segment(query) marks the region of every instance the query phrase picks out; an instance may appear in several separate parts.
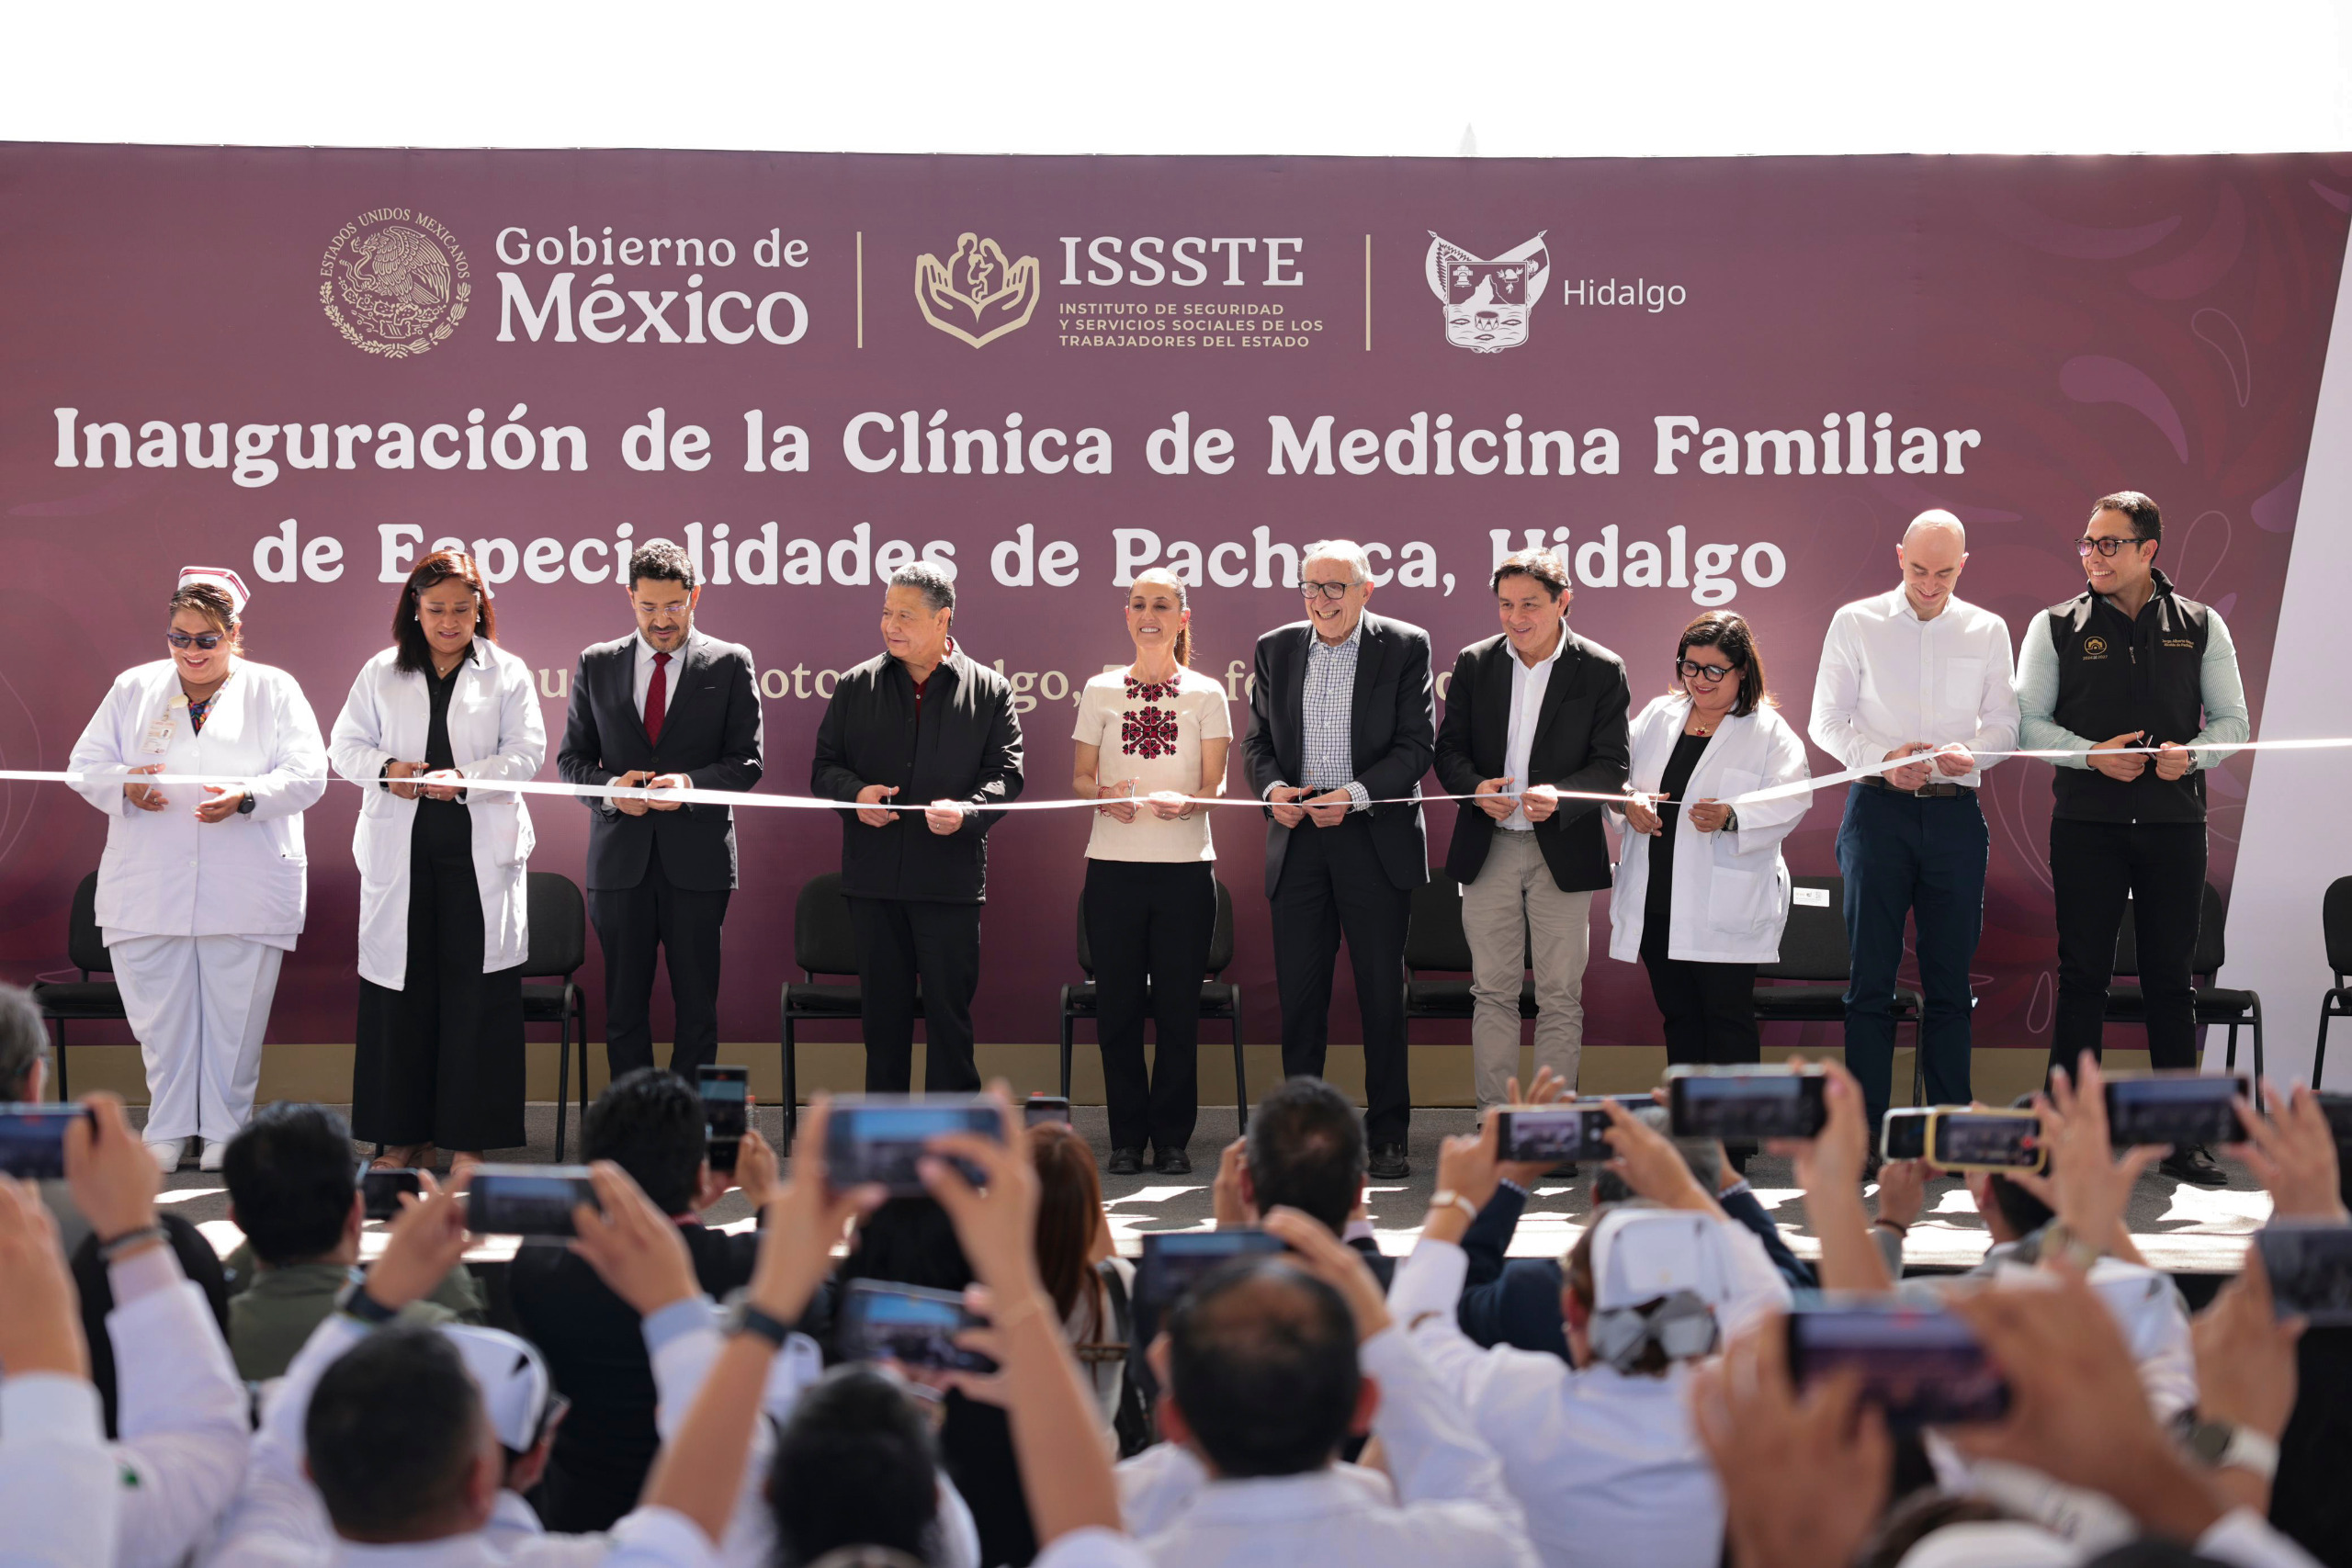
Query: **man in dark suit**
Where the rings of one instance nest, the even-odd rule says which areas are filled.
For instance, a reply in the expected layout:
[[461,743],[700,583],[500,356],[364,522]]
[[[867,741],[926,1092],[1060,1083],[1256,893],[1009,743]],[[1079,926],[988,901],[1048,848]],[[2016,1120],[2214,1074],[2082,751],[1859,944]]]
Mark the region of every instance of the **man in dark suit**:
[[[953,579],[925,559],[899,568],[887,587],[882,625],[886,652],[843,673],[820,725],[812,765],[811,794],[858,807],[842,813],[842,875],[857,947],[868,1092],[904,1092],[910,1087],[913,1021],[919,989],[926,1022],[926,1090],[935,1093],[979,1089],[969,1010],[979,977],[979,919],[985,896],[987,832],[1023,787],[1023,739],[1006,679],[957,649],[950,631],[955,598]],[[923,810],[890,809],[899,796]]]
[[[695,632],[692,617],[701,592],[693,560],[675,545],[659,539],[638,547],[629,560],[628,595],[639,630],[632,636],[585,649],[572,675],[566,732],[558,761],[561,777],[571,784],[750,791],[762,776],[763,719],[750,650]],[[666,958],[676,1015],[670,1070],[686,1078],[716,1056],[722,923],[738,874],[732,807],[593,798],[587,877],[589,911],[605,957],[608,1063],[613,1077],[653,1063],[649,1010],[657,953]]]
[[1405,1147],[1410,1108],[1403,998],[1403,953],[1413,888],[1429,880],[1419,782],[1431,761],[1434,730],[1429,634],[1416,626],[1365,613],[1374,588],[1366,552],[1350,540],[1309,545],[1299,570],[1309,618],[1266,633],[1257,643],[1250,725],[1243,747],[1250,781],[1271,817],[1265,859],[1287,1075],[1322,1075],[1334,964],[1342,935],[1349,944],[1363,1029],[1370,1175],[1385,1180],[1409,1175]]
[[1611,886],[1610,856],[1599,802],[1560,799],[1560,792],[1616,794],[1625,784],[1629,761],[1629,684],[1619,656],[1574,634],[1566,624],[1572,594],[1564,563],[1547,550],[1510,555],[1491,578],[1503,632],[1461,650],[1447,689],[1445,717],[1436,740],[1435,770],[1447,793],[1480,797],[1458,809],[1446,867],[1463,887],[1462,916],[1473,959],[1473,1064],[1480,1108],[1504,1103],[1507,1083],[1519,1075],[1521,979],[1532,954],[1537,1004],[1533,1058],[1573,1090],[1577,1079],[1583,1022],[1581,997],[1592,892]]
[[[587,1262],[562,1244],[526,1243],[507,1270],[511,1304],[522,1332],[542,1350],[555,1385],[571,1405],[558,1431],[536,1505],[548,1529],[569,1534],[605,1530],[633,1507],[661,1440],[656,1427],[656,1385],[638,1312],[605,1285]],[[731,1185],[707,1164],[704,1111],[697,1091],[668,1073],[647,1067],[616,1079],[589,1109],[582,1133],[583,1158],[615,1161],[678,1226],[703,1292],[716,1300],[749,1282],[760,1244],[756,1233],[732,1235],[706,1228],[696,1216]],[[737,1178],[756,1209],[775,1179],[775,1156],[753,1133],[740,1150]]]

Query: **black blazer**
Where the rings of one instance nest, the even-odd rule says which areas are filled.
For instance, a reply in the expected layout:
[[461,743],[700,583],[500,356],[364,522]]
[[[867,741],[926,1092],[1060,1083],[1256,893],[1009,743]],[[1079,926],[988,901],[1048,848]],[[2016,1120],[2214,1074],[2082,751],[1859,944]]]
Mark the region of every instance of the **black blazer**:
[[[750,791],[763,775],[763,719],[750,650],[694,632],[672,670],[660,744],[650,742],[633,694],[637,635],[584,649],[572,675],[565,735],[558,758],[559,773],[569,784],[605,784],[625,773],[646,770],[684,774],[695,788]],[[641,885],[657,841],[665,877],[676,887],[711,891],[733,888],[738,877],[732,807],[697,804],[631,817],[601,797],[590,797],[592,820],[586,881],[590,889],[627,889]]]
[[[899,785],[895,805],[955,799],[978,807],[1001,806],[1018,797],[1023,787],[1023,739],[1006,678],[954,649],[926,682],[919,724],[913,683],[902,661],[886,652],[843,673],[820,725],[812,764],[811,792],[820,798],[850,802],[868,784]],[[904,813],[887,828],[869,828],[852,811],[838,812],[842,821],[843,891],[853,897],[967,903],[985,901],[986,834],[1001,812],[983,809],[967,812],[956,833],[933,834],[919,814]]]
[[[508,1269],[509,1296],[521,1332],[542,1350],[554,1384],[571,1403],[571,1412],[559,1428],[537,1506],[548,1529],[573,1534],[605,1529],[633,1507],[661,1442],[655,1424],[656,1388],[638,1313],[605,1286],[585,1261],[560,1244],[527,1243],[518,1249]],[[760,1245],[756,1234],[729,1235],[687,1220],[679,1224],[703,1292],[716,1299],[750,1281]]]
[[[1523,786],[1540,784],[1575,791],[1613,793],[1623,789],[1628,774],[1630,689],[1623,660],[1611,651],[1563,627],[1566,642],[1544,694]],[[1506,769],[1514,656],[1507,637],[1499,635],[1464,649],[1457,657],[1435,746],[1435,770],[1447,794],[1469,795],[1486,779],[1500,777]],[[1597,890],[1611,886],[1610,856],[1599,802],[1562,801],[1551,817],[1535,826],[1536,840],[1556,885],[1565,892]],[[1458,807],[1445,869],[1461,884],[1476,880],[1498,825],[1466,801]]]
[[[1429,635],[1418,626],[1365,613],[1355,677],[1351,740],[1354,776],[1374,799],[1407,800],[1410,803],[1372,807],[1366,814],[1382,867],[1394,886],[1406,890],[1428,882],[1426,835],[1419,802],[1419,781],[1431,763],[1434,732]],[[1299,786],[1304,770],[1304,677],[1312,625],[1304,619],[1267,633],[1256,644],[1250,725],[1242,743],[1245,764],[1253,793],[1261,798],[1276,784]],[[1290,833],[1268,814],[1265,873],[1267,896],[1275,893]],[[1296,831],[1321,831],[1305,823]]]

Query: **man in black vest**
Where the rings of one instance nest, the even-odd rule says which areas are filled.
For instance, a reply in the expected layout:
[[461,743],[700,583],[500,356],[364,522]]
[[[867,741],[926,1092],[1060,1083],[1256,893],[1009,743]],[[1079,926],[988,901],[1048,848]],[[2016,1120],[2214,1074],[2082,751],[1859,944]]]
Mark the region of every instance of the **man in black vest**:
[[1413,888],[1429,880],[1419,783],[1433,758],[1434,735],[1429,636],[1419,627],[1365,613],[1374,587],[1367,553],[1352,541],[1332,540],[1307,546],[1299,571],[1309,618],[1265,633],[1256,644],[1250,724],[1242,746],[1249,780],[1271,818],[1265,855],[1286,1077],[1323,1074],[1335,959],[1343,933],[1350,950],[1363,1030],[1370,1175],[1384,1180],[1406,1178],[1410,1101],[1403,999],[1403,955]]
[[[629,560],[628,592],[639,630],[629,637],[585,649],[572,675],[566,730],[557,764],[571,784],[751,791],[762,775],[763,719],[750,650],[707,637],[692,626],[701,590],[693,560],[674,544],[656,539],[638,547]],[[605,959],[608,1064],[613,1077],[653,1063],[649,1011],[657,953],[666,958],[676,1020],[670,1070],[687,1079],[716,1056],[722,924],[738,873],[732,807],[594,798],[588,857],[588,904]]]
[[1504,633],[1463,649],[1456,660],[1435,749],[1435,769],[1446,792],[1479,796],[1459,808],[1445,867],[1463,886],[1462,915],[1473,958],[1473,1063],[1479,1106],[1500,1105],[1519,1071],[1520,990],[1527,956],[1531,954],[1537,1003],[1533,1057],[1573,1089],[1577,1081],[1583,1020],[1581,985],[1589,952],[1589,919],[1593,892],[1611,886],[1610,854],[1598,802],[1561,799],[1558,792],[1616,794],[1625,784],[1629,761],[1629,682],[1618,655],[1571,632],[1566,621],[1573,595],[1565,566],[1550,550],[1529,550],[1504,558],[1490,580]]
[[[842,674],[820,725],[812,766],[812,795],[858,806],[842,813],[842,878],[858,953],[867,1091],[905,1093],[910,1086],[912,1034],[918,987],[926,1022],[926,1092],[978,1090],[970,1009],[979,976],[980,913],[985,896],[987,831],[1023,788],[1023,738],[1006,678],[961,652],[950,632],[955,601],[953,580],[934,563],[922,559],[895,570],[887,588],[881,628],[887,651]],[[900,796],[924,810],[892,810],[888,804]]]
[[[2151,1061],[2160,1070],[2198,1066],[2190,964],[2197,942],[2207,860],[2204,770],[2228,753],[2189,750],[2190,745],[2241,743],[2250,735],[2243,686],[2229,630],[2211,608],[2181,596],[2154,563],[2162,543],[2159,508],[2143,493],[2123,491],[2100,499],[2077,546],[2087,581],[2086,592],[2051,609],[2025,632],[2017,669],[2021,745],[2028,750],[2091,750],[2090,756],[2058,761],[2051,847],[2061,971],[2050,1065],[2074,1070],[2082,1052],[2099,1053],[2107,992],[2127,897],[2133,911]],[[2201,1146],[2174,1149],[2162,1168],[2182,1180],[2216,1187],[2227,1179]]]

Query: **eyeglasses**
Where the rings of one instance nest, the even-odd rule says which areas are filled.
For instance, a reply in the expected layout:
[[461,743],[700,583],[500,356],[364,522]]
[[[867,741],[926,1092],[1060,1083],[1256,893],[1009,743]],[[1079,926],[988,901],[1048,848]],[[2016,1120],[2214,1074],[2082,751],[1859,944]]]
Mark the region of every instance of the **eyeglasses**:
[[221,643],[226,633],[187,634],[175,630],[167,630],[166,640],[173,648],[185,649],[192,647],[207,650],[214,649]]
[[1720,684],[1723,680],[1736,671],[1736,666],[1721,666],[1699,663],[1686,660],[1678,660],[1677,669],[1681,678],[1686,681],[1700,681],[1711,686]]
[[1316,581],[1302,580],[1300,586],[1303,596],[1311,598],[1318,596],[1327,601],[1341,600],[1351,587],[1358,585],[1355,581],[1337,582]]
[[2144,536],[2086,536],[2076,540],[2077,556],[2087,558],[2095,550],[2104,558],[2112,558],[2125,546],[2147,542]]

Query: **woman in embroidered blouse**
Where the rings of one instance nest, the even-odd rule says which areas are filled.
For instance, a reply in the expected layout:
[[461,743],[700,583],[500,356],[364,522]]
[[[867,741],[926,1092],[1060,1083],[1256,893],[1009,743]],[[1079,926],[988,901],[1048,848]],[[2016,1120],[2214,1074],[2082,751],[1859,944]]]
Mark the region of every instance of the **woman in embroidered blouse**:
[[[1098,801],[1089,852],[1083,915],[1098,992],[1099,1032],[1113,1145],[1108,1174],[1138,1175],[1148,1141],[1160,1173],[1185,1174],[1192,1169],[1186,1148],[1197,1114],[1196,1051],[1200,989],[1217,913],[1209,808],[1192,802],[1222,795],[1232,731],[1222,686],[1190,669],[1190,608],[1184,584],[1168,570],[1154,568],[1137,576],[1125,599],[1125,622],[1136,652],[1133,663],[1091,679],[1081,693],[1075,732],[1075,792]],[[1148,999],[1158,1030],[1156,1058],[1148,1075],[1142,1044]]]

